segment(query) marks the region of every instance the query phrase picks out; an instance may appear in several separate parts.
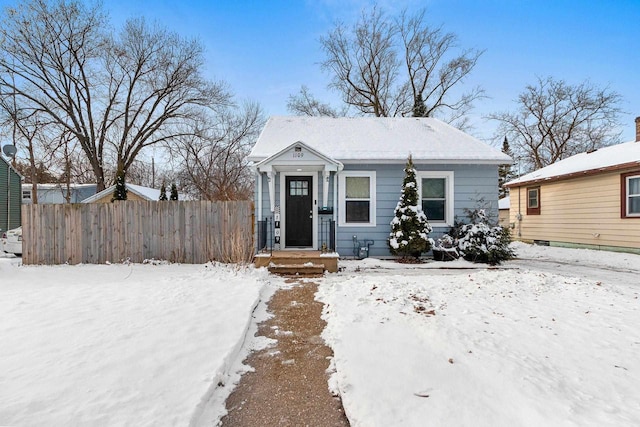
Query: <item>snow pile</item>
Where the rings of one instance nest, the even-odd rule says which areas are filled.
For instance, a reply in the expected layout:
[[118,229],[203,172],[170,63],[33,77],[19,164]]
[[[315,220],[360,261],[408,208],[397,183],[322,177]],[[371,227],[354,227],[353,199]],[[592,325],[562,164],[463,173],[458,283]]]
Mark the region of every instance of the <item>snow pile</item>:
[[240,356],[239,351],[261,291],[268,279],[266,271],[216,265],[90,265],[47,267],[18,267],[18,259],[1,258],[0,267],[0,425],[187,425],[200,413],[219,382],[226,382],[231,363]]
[[[323,336],[335,352],[331,387],[339,391],[352,426],[404,426],[445,425],[449,426],[640,425],[640,300],[640,287],[617,280],[616,273],[609,273],[610,280],[603,282],[509,267],[499,270],[415,270],[384,270],[385,262],[369,259],[354,270],[326,277],[321,283],[318,298],[326,304],[324,316],[328,323]],[[520,257],[557,248],[529,248],[516,244]],[[598,252],[603,262],[614,257],[639,257],[635,255]],[[445,264],[461,267],[465,260]]]

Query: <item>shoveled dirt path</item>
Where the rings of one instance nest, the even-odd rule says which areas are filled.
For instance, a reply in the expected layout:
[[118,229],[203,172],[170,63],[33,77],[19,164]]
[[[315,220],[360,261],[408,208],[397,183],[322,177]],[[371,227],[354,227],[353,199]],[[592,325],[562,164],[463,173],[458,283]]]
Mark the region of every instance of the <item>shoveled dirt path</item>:
[[221,421],[221,425],[229,427],[242,426],[349,426],[340,399],[329,393],[327,369],[332,352],[324,343],[320,335],[326,324],[321,318],[323,304],[314,300],[317,284],[297,281],[293,288],[277,291],[268,304],[268,310],[274,316],[259,325],[258,334],[277,340],[276,344],[264,350],[252,353],[244,362],[256,370],[245,374],[226,402],[228,413]]

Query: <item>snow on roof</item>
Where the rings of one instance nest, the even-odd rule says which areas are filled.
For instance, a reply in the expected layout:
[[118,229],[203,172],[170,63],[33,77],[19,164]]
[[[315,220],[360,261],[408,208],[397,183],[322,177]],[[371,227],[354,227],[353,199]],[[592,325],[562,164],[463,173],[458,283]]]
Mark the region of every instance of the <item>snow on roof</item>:
[[508,196],[501,198],[498,202],[498,206],[499,210],[508,209],[510,209],[510,196]]
[[610,169],[624,165],[635,166],[640,166],[640,142],[632,141],[602,148],[595,151],[582,153],[575,155],[530,173],[524,175],[519,178],[506,183],[507,186],[513,186],[519,184],[556,179],[563,177],[568,178],[578,174],[580,175],[597,171]]
[[[63,183],[38,183],[37,186],[38,189],[55,189],[66,188],[67,184]],[[78,184],[72,183],[68,185],[73,189],[86,188],[96,187],[97,185],[96,183],[90,184]],[[22,186],[25,189],[32,188],[34,184],[30,183],[23,183]]]
[[[159,201],[160,191],[161,190],[148,187],[141,186],[128,183],[125,183],[127,190],[132,192],[147,200],[154,201]],[[91,203],[103,197],[107,194],[112,194],[115,189],[115,185],[112,185],[104,190],[88,198],[83,200],[82,203]],[[189,196],[179,193],[177,198],[181,201],[188,200],[192,200]],[[169,196],[169,190],[166,195]]]
[[383,118],[371,117],[347,118],[280,116],[272,116],[267,122],[249,156],[249,160],[258,162],[284,149],[294,143],[300,141],[332,158],[343,162],[354,161],[405,161],[410,153],[415,161],[423,163],[432,161],[439,163],[450,161],[454,162],[503,164],[511,163],[511,159],[499,150],[445,123],[433,118]]

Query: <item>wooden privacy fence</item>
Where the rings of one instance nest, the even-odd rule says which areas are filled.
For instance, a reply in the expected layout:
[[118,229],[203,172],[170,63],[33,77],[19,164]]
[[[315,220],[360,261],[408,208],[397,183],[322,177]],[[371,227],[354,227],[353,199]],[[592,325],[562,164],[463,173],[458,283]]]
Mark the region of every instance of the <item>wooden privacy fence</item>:
[[139,262],[150,259],[184,263],[203,263],[214,260],[225,262],[236,262],[249,261],[253,254],[253,210],[251,202],[166,201],[122,201],[113,203],[75,204],[39,204],[23,206],[23,264],[64,264],[120,262],[124,261]]

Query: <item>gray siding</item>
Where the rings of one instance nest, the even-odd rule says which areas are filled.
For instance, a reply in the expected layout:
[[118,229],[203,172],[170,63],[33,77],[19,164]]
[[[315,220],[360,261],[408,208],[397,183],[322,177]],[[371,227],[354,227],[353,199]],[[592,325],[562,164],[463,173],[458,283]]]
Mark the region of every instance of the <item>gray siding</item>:
[[[67,191],[66,184],[61,183],[56,185],[46,184],[39,184],[37,189],[38,203],[41,204],[62,204],[67,203],[66,197]],[[85,185],[77,187],[73,186],[70,189],[70,203],[78,203],[87,198],[96,194],[97,185]],[[32,204],[33,199],[29,198],[30,199],[23,199],[23,204]],[[32,190],[30,185],[23,187],[23,191],[30,191]]]
[[[404,178],[404,165],[397,164],[377,165],[366,165],[345,165],[345,170],[370,171],[376,171],[376,213],[377,219],[375,227],[361,227],[337,226],[337,249],[341,256],[349,257],[354,255],[354,235],[358,241],[373,240],[374,244],[369,247],[371,256],[385,257],[390,255],[387,244],[387,240],[390,230],[390,222],[394,214],[394,210],[400,197],[401,186]],[[479,206],[479,201],[483,198],[489,214],[497,218],[498,184],[497,166],[491,165],[416,165],[417,171],[454,171],[454,214],[456,219],[462,221],[466,219],[465,209],[474,209]],[[430,237],[436,238],[444,233],[449,232],[448,227],[435,227]]]
[[[12,169],[8,165],[3,158],[0,162],[0,230],[3,231],[21,226],[21,177]],[[8,216],[7,212],[7,208],[8,204],[10,211]],[[7,190],[7,184],[10,184],[10,191]],[[10,197],[10,203],[7,203],[8,197]],[[10,175],[8,178],[8,172]]]
[[[384,257],[391,256],[386,242],[390,231],[390,223],[400,196],[401,187],[404,176],[404,164],[354,164],[345,166],[344,171],[376,171],[376,227],[336,226],[337,232],[336,248],[342,257],[354,257],[354,235],[357,241],[374,240],[374,244],[370,246],[370,256]],[[454,171],[454,215],[456,220],[466,222],[466,209],[485,208],[491,216],[497,220],[498,212],[498,180],[497,165],[465,165],[445,164],[443,165],[416,165],[417,171]],[[255,201],[257,220],[273,217],[269,203],[268,180],[263,173],[257,178],[262,180],[262,192],[258,195],[258,187],[256,179],[256,196]],[[334,202],[333,173],[330,182],[328,207],[333,207],[336,219],[340,207]],[[436,238],[449,231],[449,227],[435,227],[430,237]],[[317,176],[318,190],[318,204],[322,207],[322,176],[319,172]],[[280,174],[277,173],[275,189],[276,205],[280,205]],[[318,225],[318,242],[323,241],[321,226]],[[262,210],[258,213],[258,197],[262,198]],[[322,219],[334,218],[323,214]],[[480,206],[481,199],[484,199],[484,204]]]
[[[256,221],[259,221],[273,218],[273,212],[270,211],[270,206],[268,184],[268,180],[266,174],[258,174],[256,180],[255,195],[254,200],[256,212]],[[323,197],[322,172],[309,172],[309,175],[315,175],[318,189],[318,193],[316,197],[318,201],[316,208],[324,206],[323,201]],[[328,202],[325,206],[336,208],[333,201],[334,199],[334,174],[332,173],[329,183]],[[280,206],[280,184],[281,174],[277,173],[275,180],[275,202],[276,206]],[[318,225],[318,242],[323,241],[322,231],[322,226]],[[324,220],[333,219],[332,215],[319,215],[319,222]],[[262,180],[262,192],[258,194],[259,191],[258,180]],[[259,212],[259,201],[260,197],[262,201],[262,208]]]

